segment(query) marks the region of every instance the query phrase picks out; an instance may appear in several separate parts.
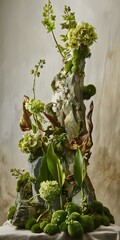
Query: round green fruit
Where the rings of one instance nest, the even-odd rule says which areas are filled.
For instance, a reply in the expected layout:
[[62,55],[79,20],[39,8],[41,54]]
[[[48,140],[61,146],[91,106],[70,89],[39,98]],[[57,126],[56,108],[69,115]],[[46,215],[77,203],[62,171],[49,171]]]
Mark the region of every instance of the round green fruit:
[[68,226],[68,233],[71,237],[75,239],[79,238],[80,239],[83,235],[83,231],[84,233],[82,225],[77,221],[75,221],[71,222]]
[[102,217],[102,224],[106,226],[109,226],[110,224],[110,218],[109,220],[108,216],[104,215]]
[[68,226],[66,222],[63,222],[61,223],[59,228],[61,232],[67,232],[67,230]]
[[50,235],[53,235],[59,232],[59,229],[55,224],[49,223],[45,226],[44,231],[44,233],[46,233]]
[[92,217],[93,216],[88,215],[85,215],[81,216],[81,224],[83,228],[85,233],[88,232],[92,232],[94,229],[94,221]]
[[32,227],[35,223],[36,225],[36,219],[34,218],[30,218],[26,221],[25,225],[25,229],[30,230],[31,230]]
[[40,227],[43,231],[45,227],[48,223],[49,222],[45,220],[40,223]]
[[92,212],[96,212],[98,214],[102,215],[103,213],[103,204],[100,202],[96,200],[95,200],[93,201],[92,201],[90,205]]
[[89,84],[88,86],[87,84],[87,91],[90,96],[91,96],[95,95],[96,91],[96,89],[94,85],[93,84]]
[[39,225],[39,223],[37,223],[33,225],[31,229],[31,232],[36,233],[41,233],[42,231],[42,230]]
[[95,229],[99,227],[101,225],[102,221],[102,216],[98,214],[97,215],[96,213],[92,215],[92,217],[94,221],[94,227]]
[[80,206],[79,206],[73,202],[67,202],[64,207],[65,211],[65,213],[66,211],[69,216],[72,212],[76,212],[81,213],[81,209]]
[[81,216],[78,212],[75,212],[71,213],[68,220],[70,220],[71,222],[71,220],[75,221],[75,220],[79,222],[81,218]]

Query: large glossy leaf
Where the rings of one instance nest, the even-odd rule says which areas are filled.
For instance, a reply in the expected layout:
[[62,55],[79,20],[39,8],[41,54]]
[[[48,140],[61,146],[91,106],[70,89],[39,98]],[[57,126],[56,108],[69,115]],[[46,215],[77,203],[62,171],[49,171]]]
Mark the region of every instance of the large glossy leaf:
[[81,188],[81,186],[86,174],[86,169],[87,171],[86,166],[86,162],[84,160],[81,152],[80,149],[77,149],[75,156],[74,165],[74,178],[80,188]]
[[50,145],[48,147],[47,156],[47,160],[48,168],[51,173],[53,177],[58,183],[60,188],[63,186],[65,179],[65,175],[62,164],[61,164],[60,160],[54,151],[53,145],[51,142]]
[[50,180],[50,174],[51,176],[49,169],[48,168],[46,154],[44,153],[42,160],[42,161],[39,171],[38,181],[39,185],[42,181]]

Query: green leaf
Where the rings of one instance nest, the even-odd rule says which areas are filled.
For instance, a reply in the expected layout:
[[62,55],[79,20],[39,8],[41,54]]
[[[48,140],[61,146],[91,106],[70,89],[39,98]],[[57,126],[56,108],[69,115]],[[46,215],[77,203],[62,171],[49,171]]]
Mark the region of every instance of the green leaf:
[[51,179],[49,170],[47,165],[47,161],[46,154],[44,154],[42,160],[41,165],[39,171],[38,182],[39,184],[44,181],[49,180]]
[[36,133],[37,131],[36,127],[33,123],[32,126],[33,133]]
[[63,170],[63,167],[60,161],[60,160],[54,151],[53,146],[53,145],[51,142],[50,145],[48,147],[47,156],[47,160],[48,168],[51,173],[53,177],[58,183],[60,188],[63,186],[65,179],[65,174]]
[[77,149],[75,156],[74,165],[74,178],[80,188],[81,188],[82,183],[85,177],[87,169],[87,166],[85,160],[84,160],[82,155],[80,149]]

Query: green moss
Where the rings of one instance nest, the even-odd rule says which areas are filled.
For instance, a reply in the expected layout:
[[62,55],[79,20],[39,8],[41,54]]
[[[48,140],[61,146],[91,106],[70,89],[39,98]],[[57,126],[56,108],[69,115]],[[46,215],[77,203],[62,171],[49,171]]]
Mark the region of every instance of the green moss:
[[50,235],[53,235],[59,232],[59,227],[58,229],[57,225],[50,223],[49,223],[45,226],[44,231],[44,233],[46,233]]
[[103,210],[105,215],[108,216],[110,215],[110,210],[105,206],[103,206]]
[[40,223],[40,228],[44,231],[45,226],[48,224],[48,221],[45,220]]
[[94,221],[92,217],[93,216],[88,215],[85,215],[81,216],[81,224],[83,227],[85,233],[88,232],[92,232],[94,229]]
[[60,231],[63,232],[67,232],[67,230],[68,226],[66,222],[62,222],[59,227]]
[[42,231],[42,230],[39,225],[39,223],[37,223],[33,225],[31,229],[32,232],[35,233],[41,233]]
[[66,217],[66,212],[63,210],[58,210],[54,212],[53,212],[52,216],[51,223],[56,224],[58,226],[63,222],[65,221]]
[[104,212],[104,216],[105,215],[109,218],[110,222],[110,223],[114,224],[115,222],[114,217],[111,213],[109,209],[105,206],[103,208]]
[[25,225],[25,229],[30,230],[31,230],[32,226],[36,223],[36,219],[34,218],[30,218],[26,221]]
[[67,202],[69,203],[66,203],[64,207],[66,212],[67,212],[67,213],[69,216],[72,212],[76,212],[81,213],[81,209],[80,206],[79,206],[76,204],[72,202]]
[[91,205],[90,205],[92,212],[95,212],[99,214],[103,214],[103,204],[100,202],[96,200],[95,199],[92,203],[91,201]]
[[77,221],[75,221],[71,222],[68,226],[68,232],[71,237],[75,239],[79,238],[80,239],[83,235],[83,231],[84,233],[82,225]]
[[81,218],[81,216],[78,212],[74,212],[72,213],[71,213],[68,219],[71,220],[75,220],[79,222]]
[[10,207],[7,214],[7,220],[8,220],[12,219],[16,210],[16,205],[15,207],[14,205]]
[[98,214],[93,214],[92,217],[94,221],[94,228],[97,228],[101,225],[102,221],[102,216]]
[[113,215],[110,213],[109,216],[110,223],[115,224],[115,220]]
[[102,224],[106,226],[109,226],[110,224],[110,218],[109,220],[108,216],[104,215],[102,217]]

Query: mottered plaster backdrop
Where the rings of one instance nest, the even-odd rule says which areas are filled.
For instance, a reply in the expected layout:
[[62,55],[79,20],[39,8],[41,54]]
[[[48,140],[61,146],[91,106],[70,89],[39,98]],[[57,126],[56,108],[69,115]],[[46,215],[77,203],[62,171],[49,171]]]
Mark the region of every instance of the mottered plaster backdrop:
[[[10,168],[28,168],[27,155],[22,154],[17,147],[18,142],[22,136],[18,123],[21,115],[21,110],[23,95],[27,95],[32,98],[32,78],[30,71],[40,58],[45,58],[47,63],[41,75],[41,80],[37,80],[37,97],[43,101],[47,102],[51,101],[52,93],[50,85],[54,76],[61,67],[61,59],[54,47],[54,43],[50,35],[47,34],[45,29],[41,24],[41,15],[43,6],[45,2],[44,0],[22,0],[18,1],[14,0],[0,0],[0,225],[5,221],[8,208],[12,203],[14,205],[16,180],[10,175]],[[92,149],[92,154],[88,171],[96,191],[97,198],[110,208],[116,220],[116,224],[120,225],[120,132],[120,39],[120,0],[63,0],[52,0],[53,5],[57,15],[58,24],[60,21],[64,5],[71,5],[72,10],[76,12],[76,17],[79,22],[86,21],[94,25],[98,34],[98,40],[91,49],[92,53],[91,59],[87,61],[85,83],[94,83],[97,89],[97,93],[94,97],[94,111],[93,120],[94,126],[93,137],[94,145]],[[60,26],[56,31],[56,35],[59,36],[60,30]]]

